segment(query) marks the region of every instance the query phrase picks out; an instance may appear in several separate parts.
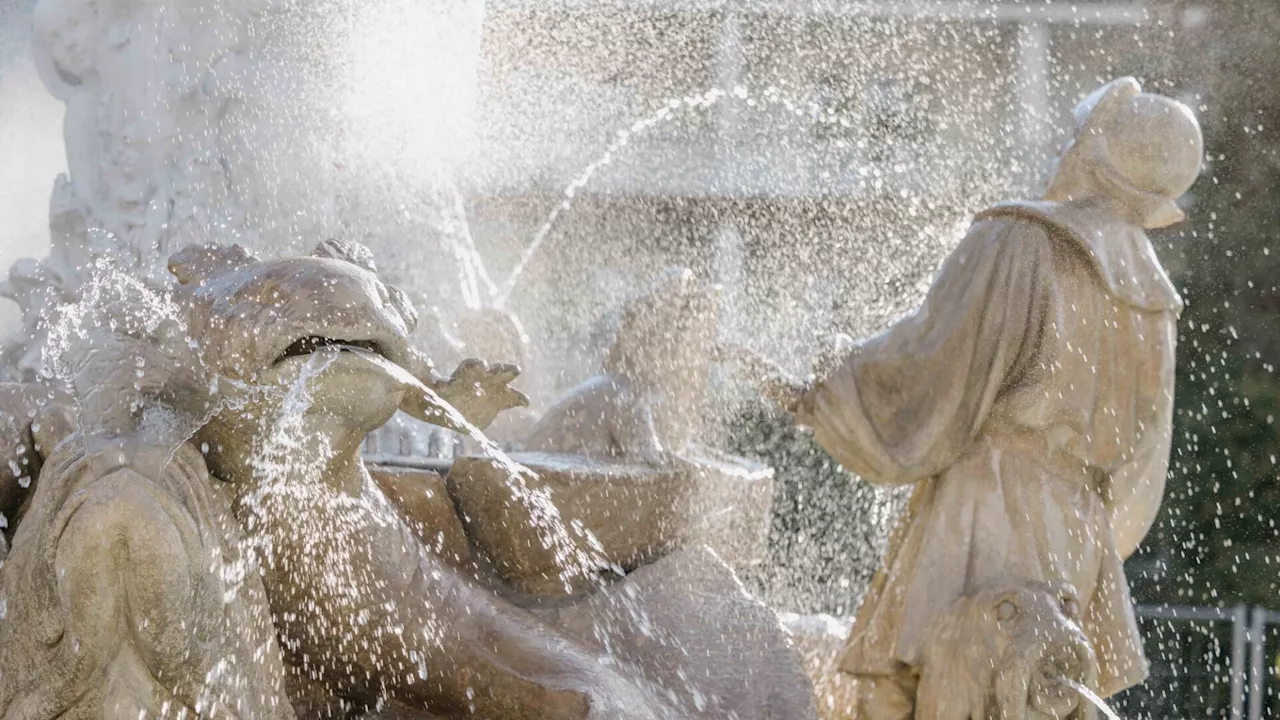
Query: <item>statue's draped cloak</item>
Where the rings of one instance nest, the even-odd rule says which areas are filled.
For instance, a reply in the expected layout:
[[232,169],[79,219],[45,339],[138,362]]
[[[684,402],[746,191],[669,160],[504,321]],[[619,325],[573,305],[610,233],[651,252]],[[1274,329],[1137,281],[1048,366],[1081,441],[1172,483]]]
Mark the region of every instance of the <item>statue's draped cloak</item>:
[[1122,565],[1150,528],[1163,494],[1171,436],[1177,316],[1182,306],[1143,232],[1096,205],[1029,203],[999,205],[979,215],[965,239],[943,266],[921,309],[889,330],[858,345],[842,365],[805,397],[798,415],[836,459],[869,482],[882,485],[916,484],[911,501],[856,619],[841,667],[854,674],[889,674],[918,665],[932,623],[955,599],[1000,583],[1023,580],[1062,580],[1074,584],[1085,605],[1084,628],[1099,656],[1101,694],[1109,695],[1144,680],[1147,671]]

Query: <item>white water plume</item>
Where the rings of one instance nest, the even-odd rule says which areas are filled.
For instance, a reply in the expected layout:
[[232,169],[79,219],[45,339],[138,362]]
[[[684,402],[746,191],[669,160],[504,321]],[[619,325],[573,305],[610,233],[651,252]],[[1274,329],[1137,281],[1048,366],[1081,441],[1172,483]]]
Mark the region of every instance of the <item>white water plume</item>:
[[1086,686],[1076,681],[1064,677],[1062,681],[1076,691],[1083,698],[1092,704],[1107,716],[1108,720],[1122,720],[1110,707],[1104,700]]
[[703,93],[682,98],[668,99],[659,110],[637,121],[627,128],[617,132],[615,138],[597,158],[588,164],[564,190],[562,199],[535,233],[531,241],[522,251],[519,259],[503,284],[497,299],[497,306],[502,307],[510,297],[526,267],[537,253],[561,215],[571,209],[576,196],[590,181],[599,170],[613,161],[617,153],[624,149],[632,140],[675,116],[678,111],[685,109],[706,109],[717,103],[725,94],[720,89],[713,89]]

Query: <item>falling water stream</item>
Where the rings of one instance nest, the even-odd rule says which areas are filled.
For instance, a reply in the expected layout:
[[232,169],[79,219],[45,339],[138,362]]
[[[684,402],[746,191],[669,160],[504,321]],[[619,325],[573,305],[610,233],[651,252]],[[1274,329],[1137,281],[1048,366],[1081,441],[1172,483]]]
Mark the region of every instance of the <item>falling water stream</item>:
[[576,576],[591,577],[600,569],[612,567],[604,558],[603,549],[598,540],[586,529],[563,521],[547,490],[533,487],[530,482],[536,480],[536,475],[526,467],[514,461],[480,430],[437,393],[403,368],[377,354],[358,348],[343,348],[377,367],[406,386],[407,392],[418,393],[429,414],[437,414],[459,428],[478,444],[484,454],[498,464],[509,479],[509,486],[515,499],[527,506],[544,546],[552,550],[562,569],[561,578],[569,590],[571,579]]
[[1073,688],[1082,697],[1091,703],[1107,716],[1108,720],[1122,720],[1110,707],[1107,703],[1094,692],[1084,685],[1068,678],[1063,678],[1062,682]]
[[[726,92],[716,87],[702,93],[667,99],[658,110],[616,133],[615,138],[596,159],[587,164],[562,193],[562,198],[535,232],[529,244],[523,249],[517,262],[502,285],[495,299],[496,306],[501,308],[507,303],[528,266],[546,240],[560,217],[572,209],[575,198],[588,184],[599,170],[613,162],[619,152],[626,148],[630,142],[675,117],[681,111],[693,109],[709,109],[726,98]],[[753,107],[762,102],[781,105],[792,114],[803,115],[804,111],[792,100],[781,96],[777,88],[769,87],[757,99],[745,86],[739,85],[732,90],[732,97]]]
[[587,165],[565,189],[563,197],[535,233],[531,241],[523,250],[519,259],[500,289],[496,302],[498,308],[505,305],[526,268],[546,239],[561,215],[571,209],[577,193],[583,189],[600,169],[612,162],[616,154],[628,145],[630,141],[675,116],[677,110],[685,108],[709,108],[718,102],[724,94],[720,89],[713,89],[704,93],[683,98],[669,98],[659,110],[635,122],[628,128],[618,131],[614,140],[609,144],[601,155]]

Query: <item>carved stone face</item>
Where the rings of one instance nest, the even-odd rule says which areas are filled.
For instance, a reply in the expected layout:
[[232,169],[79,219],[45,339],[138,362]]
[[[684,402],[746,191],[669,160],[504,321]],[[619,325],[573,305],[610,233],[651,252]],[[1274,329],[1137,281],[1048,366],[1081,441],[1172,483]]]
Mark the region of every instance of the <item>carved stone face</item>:
[[58,90],[81,84],[84,78],[92,72],[101,33],[100,11],[97,0],[44,0],[36,6],[34,21],[37,44],[37,57],[54,75],[47,79],[55,95],[64,97]]
[[1096,660],[1080,627],[1080,603],[1074,590],[1065,583],[1026,586],[996,594],[990,598],[988,613],[994,616],[1002,663],[996,683],[998,696],[1004,696],[1007,703],[1026,703],[1029,718],[1069,718],[1083,700],[1067,680],[1084,685],[1091,685],[1096,680]]
[[[169,264],[184,285],[191,286],[191,334],[199,338],[207,362],[219,375],[249,381],[280,375],[281,368],[295,365],[319,347],[334,345],[367,349],[398,364],[405,364],[408,352],[407,337],[417,319],[415,311],[402,294],[382,283],[371,270],[339,257],[298,257],[258,262],[237,249],[194,248],[175,255]],[[198,263],[191,257],[198,252],[216,252],[221,257]]]
[[1097,660],[1080,626],[1081,605],[1073,588],[1069,584],[1032,582],[984,591],[961,599],[940,619],[923,658],[916,719],[921,720],[957,720],[962,717],[1004,717],[1043,720],[1067,718],[1082,720],[1095,717],[1095,712],[1070,683],[1095,688],[1097,679]]
[[380,281],[358,247],[322,247],[317,256],[258,261],[239,248],[194,247],[173,256],[169,265],[186,291],[190,337],[197,338],[205,376],[216,379],[222,403],[202,432],[222,446],[248,449],[289,400],[288,392],[305,372],[315,376],[307,380],[308,413],[331,426],[321,430],[327,437],[360,436],[385,422],[400,406],[406,390],[404,369],[415,365],[407,340],[417,315],[403,294]]

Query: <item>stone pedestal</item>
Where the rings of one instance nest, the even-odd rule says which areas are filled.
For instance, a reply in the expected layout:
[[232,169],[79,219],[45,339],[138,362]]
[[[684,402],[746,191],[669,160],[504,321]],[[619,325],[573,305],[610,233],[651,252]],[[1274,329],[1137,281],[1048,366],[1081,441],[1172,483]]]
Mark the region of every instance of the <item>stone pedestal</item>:
[[685,517],[686,525],[682,538],[686,544],[702,543],[713,549],[726,564],[736,569],[759,565],[766,560],[768,552],[768,538],[772,516],[774,485],[774,469],[741,458],[694,447],[687,457],[689,463],[685,470],[692,476],[694,491]]
[[[743,567],[764,561],[773,491],[773,470],[735,458],[719,457],[701,450],[666,468],[596,462],[577,456],[532,453],[516,454],[511,457],[537,474],[530,486],[548,489],[564,524],[588,529],[600,543],[605,561],[630,571],[679,547],[706,544],[732,566]],[[448,476],[448,488],[471,538],[489,557],[504,580],[523,593],[538,596],[565,594],[562,570],[553,549],[543,546],[529,507],[513,491],[507,472],[498,463],[483,457],[458,458]]]

